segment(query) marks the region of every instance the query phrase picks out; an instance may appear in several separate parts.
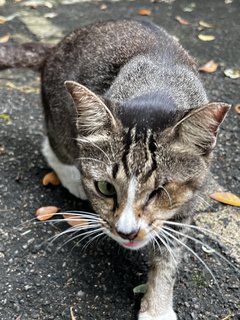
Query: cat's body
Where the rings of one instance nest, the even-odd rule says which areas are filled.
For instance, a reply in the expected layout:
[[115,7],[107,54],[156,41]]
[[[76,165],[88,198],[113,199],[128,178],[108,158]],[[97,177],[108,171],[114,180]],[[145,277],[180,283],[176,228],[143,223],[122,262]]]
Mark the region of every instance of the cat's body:
[[153,242],[158,249],[153,256],[147,291],[143,299],[139,316],[140,320],[176,320],[176,315],[172,307],[173,286],[177,265],[181,259],[181,246],[179,240],[184,242],[184,236],[174,233],[174,229],[184,234],[187,229],[177,223],[190,223],[194,210],[195,196],[204,183],[208,170],[212,150],[215,144],[217,129],[228,109],[228,105],[221,103],[209,103],[205,92],[197,74],[195,63],[174,38],[170,36],[162,29],[150,23],[130,20],[120,20],[100,23],[82,28],[72,33],[56,46],[49,55],[42,70],[42,95],[46,121],[47,138],[44,143],[43,151],[49,163],[58,174],[63,184],[73,194],[83,199],[88,199],[99,216],[99,224],[107,234],[126,248],[138,249],[146,245],[151,249]]

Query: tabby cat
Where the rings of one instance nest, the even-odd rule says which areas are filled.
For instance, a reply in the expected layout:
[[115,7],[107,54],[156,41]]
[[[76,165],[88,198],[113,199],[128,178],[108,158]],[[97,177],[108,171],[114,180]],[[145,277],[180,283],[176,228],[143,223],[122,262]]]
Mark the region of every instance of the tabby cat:
[[149,22],[134,20],[120,20],[97,23],[83,27],[69,34],[55,47],[46,50],[45,57],[40,61],[42,73],[42,95],[46,124],[46,138],[43,145],[43,152],[50,166],[55,170],[64,186],[77,197],[90,202],[95,211],[96,228],[104,229],[104,232],[125,248],[136,250],[146,246],[151,250],[156,246],[159,250],[154,250],[146,293],[142,301],[138,320],[176,320],[177,316],[173,309],[173,289],[176,269],[181,257],[187,229],[180,224],[191,224],[194,208],[196,195],[206,179],[219,125],[223,120],[229,108],[228,104],[217,102],[210,103],[198,75],[196,64],[175,38],[171,36],[163,29]]

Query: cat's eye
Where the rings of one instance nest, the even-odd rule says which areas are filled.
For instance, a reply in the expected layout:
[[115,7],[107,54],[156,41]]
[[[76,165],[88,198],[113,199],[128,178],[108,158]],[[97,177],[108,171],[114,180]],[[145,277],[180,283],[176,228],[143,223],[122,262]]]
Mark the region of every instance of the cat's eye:
[[152,201],[153,199],[154,201],[154,198],[162,192],[163,189],[164,191],[164,187],[162,186],[154,190],[148,195],[146,203],[148,203]]
[[160,188],[159,188],[155,190],[154,190],[149,194],[147,199],[147,203],[151,201],[155,198],[158,193],[159,195]]
[[113,185],[110,183],[106,181],[97,181],[95,184],[97,191],[103,195],[107,197],[114,197],[116,195],[116,191]]

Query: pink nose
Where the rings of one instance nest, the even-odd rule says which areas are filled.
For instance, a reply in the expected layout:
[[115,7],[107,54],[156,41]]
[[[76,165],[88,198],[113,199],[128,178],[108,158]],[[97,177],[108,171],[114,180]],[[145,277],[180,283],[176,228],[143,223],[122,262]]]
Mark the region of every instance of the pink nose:
[[124,239],[133,240],[137,237],[139,230],[140,229],[136,230],[135,230],[130,233],[125,233],[118,231],[118,234]]

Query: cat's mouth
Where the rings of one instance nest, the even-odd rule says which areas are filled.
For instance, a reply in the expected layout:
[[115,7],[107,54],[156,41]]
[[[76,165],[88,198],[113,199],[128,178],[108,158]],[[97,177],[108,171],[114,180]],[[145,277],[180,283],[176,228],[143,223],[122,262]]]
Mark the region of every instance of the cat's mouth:
[[143,246],[143,241],[131,240],[130,240],[126,242],[124,241],[125,242],[121,242],[121,245],[124,247],[132,249],[137,249]]
[[137,250],[143,247],[149,242],[148,239],[136,239],[132,240],[126,239],[122,239],[121,237],[117,236],[113,236],[114,240],[116,240],[119,244],[125,248],[127,248],[133,250]]

